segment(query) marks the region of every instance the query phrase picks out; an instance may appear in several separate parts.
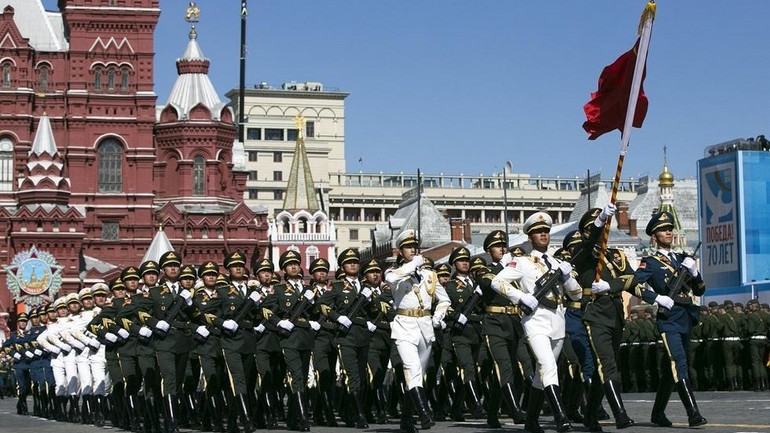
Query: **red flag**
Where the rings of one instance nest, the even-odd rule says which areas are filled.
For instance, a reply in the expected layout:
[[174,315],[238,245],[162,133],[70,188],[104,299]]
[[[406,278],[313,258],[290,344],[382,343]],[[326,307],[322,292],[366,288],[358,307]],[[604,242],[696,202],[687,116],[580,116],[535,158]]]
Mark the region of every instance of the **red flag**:
[[[632,49],[622,55],[614,62],[604,68],[599,78],[598,91],[591,94],[591,100],[583,107],[587,120],[583,125],[583,129],[590,134],[589,140],[594,140],[605,133],[617,129],[623,132],[626,113],[628,107],[639,42],[638,38]],[[633,126],[638,128],[642,126],[648,107],[648,100],[643,89],[643,84],[646,73],[646,65],[642,77],[642,82],[633,121]]]

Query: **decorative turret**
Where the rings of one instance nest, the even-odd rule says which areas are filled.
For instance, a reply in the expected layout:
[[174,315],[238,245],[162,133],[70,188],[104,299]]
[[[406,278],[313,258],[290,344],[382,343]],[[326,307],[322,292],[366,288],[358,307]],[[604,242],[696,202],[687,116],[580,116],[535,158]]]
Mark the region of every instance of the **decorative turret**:
[[295,123],[297,127],[297,136],[293,162],[291,168],[286,192],[286,196],[284,200],[283,209],[290,212],[295,212],[299,210],[305,210],[312,213],[320,209],[319,202],[317,198],[304,140],[305,118],[299,115],[295,119]]
[[667,164],[667,147],[664,145],[664,153],[663,172],[658,176],[660,197],[660,211],[665,211],[671,213],[674,217],[674,234],[673,247],[682,247],[686,246],[686,237],[682,229],[678,215],[674,203],[674,195],[673,191],[674,183],[674,176],[669,170]]
[[17,198],[20,205],[33,204],[56,204],[67,205],[71,194],[71,187],[70,180],[63,176],[64,168],[64,163],[58,151],[48,116],[44,114],[40,119],[33,144],[28,154],[28,161],[25,167],[24,176],[19,179]]

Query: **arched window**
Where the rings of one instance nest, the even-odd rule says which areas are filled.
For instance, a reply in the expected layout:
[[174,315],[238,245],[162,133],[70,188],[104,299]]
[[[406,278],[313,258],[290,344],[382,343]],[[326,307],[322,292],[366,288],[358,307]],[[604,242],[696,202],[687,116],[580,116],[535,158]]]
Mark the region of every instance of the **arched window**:
[[48,91],[49,77],[49,68],[46,66],[42,66],[40,69],[40,74],[39,89],[42,93]]
[[121,71],[121,90],[124,91],[128,91],[129,85],[129,69],[124,67]]
[[307,219],[305,218],[299,218],[297,226],[298,228],[298,233],[308,233],[308,228]]
[[5,88],[10,88],[11,84],[11,64],[9,63],[5,63],[2,67],[2,87]]
[[2,137],[0,140],[0,191],[13,191],[14,171],[14,156],[13,151],[14,143],[9,137]]
[[100,69],[96,69],[95,71],[94,69],[94,89],[99,92],[102,88],[102,72]]
[[109,69],[107,74],[108,76],[108,90],[111,91],[115,90],[115,76],[116,74],[114,69]]
[[205,161],[203,157],[199,155],[194,158],[193,163],[193,196],[201,196],[205,195],[206,189],[205,165]]
[[98,172],[98,192],[103,193],[115,193],[122,192],[122,155],[123,157],[122,147],[118,141],[114,139],[107,139],[99,145],[98,152],[99,161]]

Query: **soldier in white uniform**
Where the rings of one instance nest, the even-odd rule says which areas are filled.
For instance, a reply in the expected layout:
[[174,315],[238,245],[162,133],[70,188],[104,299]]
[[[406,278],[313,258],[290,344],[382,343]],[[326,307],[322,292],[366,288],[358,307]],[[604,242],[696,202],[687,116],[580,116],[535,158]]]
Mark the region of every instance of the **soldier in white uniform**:
[[[391,324],[391,335],[404,366],[405,384],[420,419],[423,429],[427,429],[434,425],[426,393],[423,387],[423,374],[430,359],[431,345],[435,340],[434,327],[440,327],[443,319],[450,305],[450,300],[433,270],[421,268],[425,259],[417,253],[419,242],[415,230],[405,230],[398,237],[396,242],[404,261],[399,267],[389,269],[385,274],[385,280],[390,286],[397,315]],[[407,431],[414,431],[409,412],[405,411],[410,416],[402,416],[401,429]]]
[[[496,275],[492,282],[493,289],[521,306],[525,306],[531,309],[532,313],[523,317],[521,322],[529,344],[537,360],[538,374],[535,375],[529,400],[525,429],[531,433],[539,433],[543,431],[538,422],[538,418],[545,394],[553,411],[558,432],[562,432],[572,430],[561,397],[558,380],[557,359],[561,351],[565,335],[565,308],[562,302],[562,295],[566,294],[573,300],[579,300],[582,296],[581,287],[572,275],[572,265],[547,255],[552,219],[547,213],[539,212],[526,219],[523,228],[534,248],[529,255],[510,258],[508,263],[502,271]],[[553,290],[539,300],[535,296],[537,279],[552,270],[560,274]]]
[[58,415],[57,420],[62,421],[66,420],[65,411],[67,396],[66,390],[67,384],[64,359],[68,352],[73,348],[60,340],[60,333],[63,329],[63,322],[58,321],[67,316],[66,297],[60,297],[54,303],[54,308],[57,314],[57,319],[49,321],[47,328],[37,338],[38,343],[47,351],[52,354],[51,363],[55,384],[55,411]]

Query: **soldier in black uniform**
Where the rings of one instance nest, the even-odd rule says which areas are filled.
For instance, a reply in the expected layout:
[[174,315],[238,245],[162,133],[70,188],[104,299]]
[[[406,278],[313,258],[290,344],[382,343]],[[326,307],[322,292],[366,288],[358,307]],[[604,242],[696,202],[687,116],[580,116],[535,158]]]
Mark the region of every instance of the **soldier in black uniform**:
[[311,354],[314,342],[314,336],[315,330],[310,326],[317,326],[317,322],[312,325],[308,319],[315,301],[315,294],[304,286],[301,275],[300,256],[296,251],[285,251],[280,257],[279,265],[284,271],[285,283],[273,286],[273,295],[266,297],[264,307],[273,312],[269,318],[270,323],[279,329],[281,336],[280,344],[286,364],[288,379],[288,383],[291,393],[289,400],[289,414],[287,418],[288,427],[292,430],[303,431],[309,431],[308,412],[306,393],[306,386]]
[[[481,288],[477,286],[470,274],[470,251],[464,247],[458,247],[450,254],[449,261],[455,268],[455,274],[451,281],[444,286],[452,304],[447,316],[448,332],[451,336],[451,342],[456,359],[459,377],[462,386],[458,388],[452,407],[453,419],[457,420],[462,418],[463,402],[467,397],[473,419],[483,417],[482,395],[476,377],[476,370],[483,341],[481,335],[481,322],[484,312],[484,306],[481,300],[482,294]],[[469,310],[468,304],[472,304]]]
[[[255,329],[257,337],[257,342],[255,355],[257,369],[259,377],[259,387],[261,407],[268,429],[275,429],[281,409],[278,393],[282,383],[283,360],[277,328],[268,320],[272,312],[262,304],[255,314]],[[263,259],[258,264],[255,271],[258,284],[254,289],[266,299],[273,294],[273,263],[268,259]]]
[[322,314],[320,300],[322,295],[333,288],[327,278],[329,270],[329,263],[326,259],[318,258],[310,263],[309,270],[312,278],[310,287],[314,293],[316,302],[311,318],[320,324],[320,329],[316,332],[312,356],[316,382],[316,390],[314,410],[314,418],[317,425],[324,425],[336,428],[337,423],[334,411],[334,396],[337,356],[338,351],[334,339],[335,332],[337,328],[335,324],[326,320],[326,316]]
[[767,389],[767,372],[765,366],[765,356],[767,352],[768,341],[767,340],[769,325],[766,315],[761,311],[758,299],[750,299],[747,304],[749,311],[746,322],[750,348],[750,363],[753,381],[753,387],[754,391],[762,391]]
[[366,318],[366,309],[372,296],[371,288],[362,288],[358,278],[360,263],[357,251],[349,248],[342,251],[338,257],[338,263],[343,269],[346,275],[343,279],[332,284],[332,289],[324,293],[320,300],[322,311],[331,321],[339,323],[341,327],[335,340],[338,351],[341,367],[346,377],[346,389],[352,400],[352,405],[347,408],[351,410],[346,419],[346,426],[362,429],[368,428],[368,424],[364,414],[364,396],[367,372],[368,351],[372,333],[376,331],[376,326]]
[[[492,428],[500,428],[501,424],[498,418],[498,413],[500,405],[500,394],[505,399],[515,423],[520,424],[524,423],[525,417],[518,400],[519,394],[514,388],[515,366],[524,361],[516,355],[519,348],[519,340],[523,335],[519,307],[511,302],[508,298],[495,291],[491,286],[492,279],[512,260],[512,256],[506,253],[508,241],[508,235],[499,229],[488,234],[484,241],[483,247],[491,256],[490,272],[480,279],[479,284],[482,290],[485,309],[482,331],[488,349],[494,364],[501,391],[491,390],[487,410],[487,425]],[[531,379],[526,378],[528,387]]]

